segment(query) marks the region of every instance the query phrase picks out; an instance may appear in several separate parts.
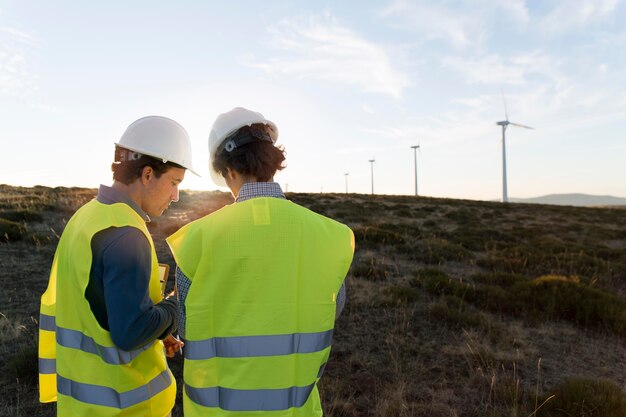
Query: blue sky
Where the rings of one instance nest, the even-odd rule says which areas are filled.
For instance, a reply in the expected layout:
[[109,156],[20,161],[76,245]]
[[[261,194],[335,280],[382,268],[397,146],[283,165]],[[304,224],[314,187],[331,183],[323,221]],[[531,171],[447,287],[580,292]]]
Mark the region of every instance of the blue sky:
[[344,192],[347,172],[349,192],[370,193],[370,159],[374,158],[374,187],[377,194],[413,194],[414,188],[413,144],[422,146],[418,161],[419,193],[426,196],[497,200],[501,195],[501,130],[494,122],[504,119],[503,92],[511,121],[535,127],[533,131],[509,126],[507,133],[508,194],[514,198],[573,192],[626,196],[626,7],[621,0],[350,1],[240,1],[236,2],[198,1],[159,2],[0,1],[0,183],[30,186],[35,184],[94,187],[111,182],[109,169],[114,145],[131,121],[151,113],[171,117],[183,124],[192,138],[195,165],[202,178],[188,174],[182,188],[216,190],[208,176],[207,137],[216,115],[239,105],[259,111],[278,125],[289,165],[275,179],[292,192]]

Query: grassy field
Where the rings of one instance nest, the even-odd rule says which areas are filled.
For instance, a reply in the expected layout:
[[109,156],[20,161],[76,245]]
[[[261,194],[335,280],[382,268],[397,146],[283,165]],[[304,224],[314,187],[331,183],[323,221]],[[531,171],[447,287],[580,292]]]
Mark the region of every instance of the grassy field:
[[[347,281],[348,303],[337,324],[331,359],[319,386],[327,416],[476,416],[569,416],[626,417],[626,210],[497,203],[416,197],[289,193],[288,198],[312,210],[348,224],[355,231],[357,250]],[[55,405],[37,403],[37,327],[39,298],[46,286],[48,273],[58,238],[73,211],[96,195],[96,189],[21,187],[0,186],[0,261],[2,265],[0,303],[0,416],[53,416]],[[149,225],[161,261],[175,266],[163,239],[184,224],[232,202],[230,194],[218,192],[182,192],[181,201]],[[169,364],[180,381],[182,362],[180,355]],[[182,407],[176,407],[173,416],[182,416]]]

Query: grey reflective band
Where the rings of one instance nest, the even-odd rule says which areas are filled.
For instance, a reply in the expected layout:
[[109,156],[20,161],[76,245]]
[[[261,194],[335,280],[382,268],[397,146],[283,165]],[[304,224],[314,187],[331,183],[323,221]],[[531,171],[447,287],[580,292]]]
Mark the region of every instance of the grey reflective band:
[[321,378],[325,369],[327,362],[324,362],[320,367],[317,377],[318,379]]
[[114,347],[106,347],[98,344],[90,337],[85,335],[79,331],[58,327],[56,331],[56,340],[59,345],[69,348],[77,349],[82,351],[100,356],[103,361],[110,364],[119,365],[128,364],[142,352],[152,347],[152,343],[141,348],[131,351],[127,351]]
[[185,346],[185,358],[189,360],[202,360],[217,357],[231,358],[265,356],[273,356],[317,352],[331,346],[333,329],[327,331],[315,333],[302,333],[279,335],[253,336],[219,337],[197,341],[187,340]]
[[135,389],[121,393],[109,387],[77,382],[57,375],[57,391],[61,394],[68,396],[82,402],[121,409],[127,408],[148,400],[168,388],[172,382],[170,374],[167,369],[146,384]]
[[41,330],[51,331],[55,331],[56,329],[55,318],[56,317],[43,314],[40,314],[40,317],[39,326]]
[[192,401],[204,407],[218,407],[224,410],[233,411],[268,411],[285,410],[294,407],[298,408],[304,406],[316,384],[312,384],[304,387],[292,387],[284,389],[269,389],[247,390],[230,389],[222,387],[200,388],[195,388],[185,384],[185,392]]
[[38,360],[39,368],[39,374],[55,374],[56,372],[56,360],[54,359],[39,358]]

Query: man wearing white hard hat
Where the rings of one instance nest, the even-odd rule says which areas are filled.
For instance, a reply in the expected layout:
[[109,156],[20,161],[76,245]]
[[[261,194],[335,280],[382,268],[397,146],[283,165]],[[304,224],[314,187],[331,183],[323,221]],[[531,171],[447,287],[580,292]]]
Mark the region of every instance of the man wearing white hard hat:
[[234,203],[185,226],[167,239],[178,266],[176,273],[180,311],[179,332],[185,339],[184,412],[186,417],[213,416],[322,416],[322,410],[317,385],[329,357],[335,320],[345,301],[344,280],[352,260],[354,249],[354,235],[348,227],[286,200],[280,186],[273,181],[274,173],[284,167],[284,149],[275,145],[278,135],[277,126],[259,113],[242,108],[236,108],[216,118],[209,137],[210,171],[215,184],[228,186],[235,197]]
[[183,344],[171,335],[177,325],[177,304],[175,298],[163,298],[158,265],[154,244],[146,226],[149,216],[160,216],[172,201],[178,201],[178,188],[187,170],[192,170],[190,140],[184,128],[174,120],[158,116],[140,118],[129,126],[115,146],[112,187],[101,185],[97,197],[79,209],[69,221],[60,239],[52,266],[48,287],[41,300],[39,351],[40,401],[57,403],[57,415],[77,417],[142,416],[163,417],[169,415],[173,407],[176,394],[176,384],[167,364],[164,351],[171,357]]

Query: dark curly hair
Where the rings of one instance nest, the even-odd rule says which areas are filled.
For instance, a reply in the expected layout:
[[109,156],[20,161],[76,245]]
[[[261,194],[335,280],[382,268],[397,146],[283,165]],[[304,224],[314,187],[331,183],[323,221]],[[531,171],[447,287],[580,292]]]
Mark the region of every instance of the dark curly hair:
[[[266,182],[272,179],[276,172],[285,168],[285,154],[284,147],[274,145],[267,135],[263,135],[256,140],[244,144],[233,149],[229,152],[225,150],[223,145],[218,148],[213,164],[213,168],[223,176],[227,176],[227,168],[234,170],[243,175],[253,177],[260,182]],[[251,126],[244,126],[232,135],[251,136],[258,137],[258,130],[266,130],[265,125],[259,124],[254,124]]]

